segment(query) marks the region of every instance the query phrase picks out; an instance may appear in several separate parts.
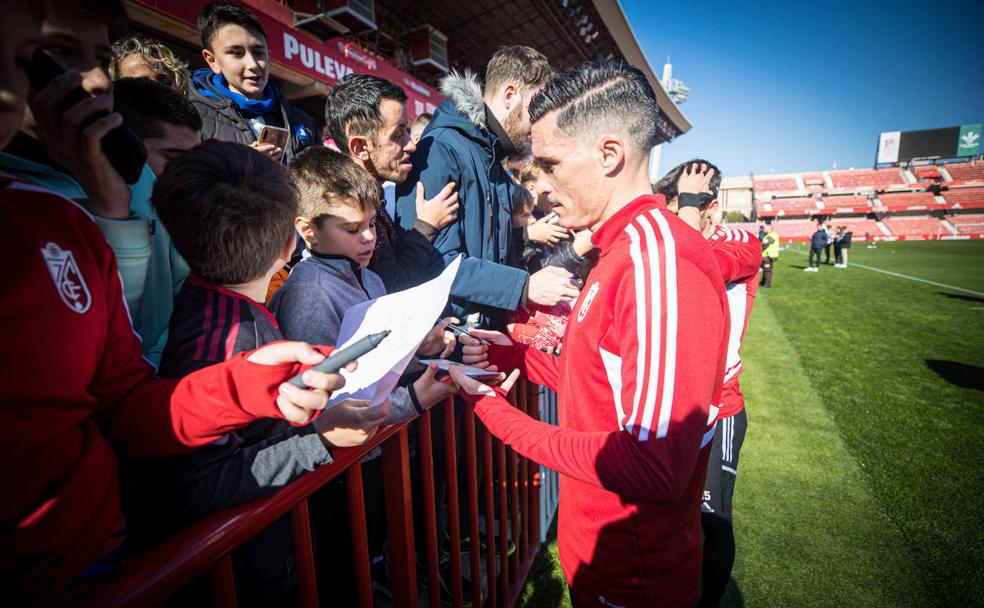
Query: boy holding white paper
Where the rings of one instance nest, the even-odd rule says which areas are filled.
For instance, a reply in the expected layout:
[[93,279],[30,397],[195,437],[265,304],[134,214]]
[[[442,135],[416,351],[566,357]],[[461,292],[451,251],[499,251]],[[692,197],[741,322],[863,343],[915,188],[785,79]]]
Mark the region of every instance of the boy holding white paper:
[[[319,343],[326,341],[333,344],[337,341],[345,311],[358,304],[386,295],[382,279],[367,268],[373,254],[376,237],[375,218],[382,197],[380,187],[376,180],[344,154],[325,147],[307,149],[294,160],[290,172],[300,195],[294,227],[306,245],[301,261],[294,265],[285,284],[274,296],[271,305],[284,335]],[[373,579],[386,585],[382,552],[386,529],[384,513],[381,469],[378,450],[369,455],[362,464],[367,529],[373,564]],[[406,386],[398,386],[390,395],[391,408],[388,423],[395,423],[416,415],[454,394],[455,388],[435,380],[438,367],[431,365],[418,379]],[[441,357],[454,347],[453,337],[446,341],[442,323],[426,337],[418,353]],[[333,571],[346,565],[332,564]]]

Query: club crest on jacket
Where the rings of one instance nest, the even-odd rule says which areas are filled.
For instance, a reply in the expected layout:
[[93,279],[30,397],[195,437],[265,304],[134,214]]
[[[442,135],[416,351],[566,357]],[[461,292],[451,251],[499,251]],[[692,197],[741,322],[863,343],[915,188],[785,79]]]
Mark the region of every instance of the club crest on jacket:
[[600,283],[596,281],[590,287],[582,303],[578,313],[577,320],[580,323],[585,317],[589,308],[597,294],[600,288]]
[[50,242],[42,248],[41,252],[58,293],[63,302],[73,311],[80,314],[87,312],[91,304],[91,296],[87,286],[71,251],[64,250],[54,243]]

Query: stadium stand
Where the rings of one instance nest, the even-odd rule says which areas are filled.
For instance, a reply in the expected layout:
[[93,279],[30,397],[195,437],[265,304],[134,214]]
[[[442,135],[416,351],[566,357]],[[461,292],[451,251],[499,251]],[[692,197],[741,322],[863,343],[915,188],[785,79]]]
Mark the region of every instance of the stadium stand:
[[816,223],[811,220],[781,220],[773,223],[773,227],[783,241],[788,239],[799,240],[808,239],[816,230]]
[[768,192],[797,191],[797,186],[795,177],[791,176],[781,177],[756,177],[754,179],[754,187],[757,192]]
[[889,228],[893,235],[900,236],[933,235],[949,232],[942,227],[939,219],[923,216],[917,216],[915,217],[897,217],[885,219],[884,224]]
[[905,183],[900,171],[894,169],[876,169],[854,170],[829,172],[834,189],[848,189],[869,187],[876,188]]
[[960,163],[947,163],[943,165],[953,180],[975,180],[984,181],[984,161],[979,160]]
[[906,206],[940,206],[932,192],[906,192],[902,193],[883,193],[878,196],[882,204],[887,207]]
[[848,231],[852,232],[854,240],[863,240],[865,234],[876,235],[882,235],[881,231],[878,226],[876,221],[872,219],[859,219],[845,220],[836,218],[831,222],[834,227],[841,226],[845,226]]
[[956,227],[960,234],[984,234],[984,214],[968,214],[964,215],[958,215],[948,218],[951,224]]
[[942,195],[948,204],[967,204],[976,203],[980,204],[984,203],[984,187],[978,187],[974,188],[959,188],[943,191]]
[[917,179],[922,180],[927,180],[938,181],[942,179],[942,175],[939,170],[935,165],[922,165],[911,168]]
[[812,192],[819,192],[824,190],[825,183],[823,175],[820,173],[810,173],[802,176],[805,187]]
[[778,198],[769,201],[773,210],[807,210],[814,211],[818,209],[814,198]]
[[825,209],[834,210],[838,208],[846,208],[871,207],[871,204],[867,196],[861,195],[842,195],[838,196],[831,196],[823,197],[822,201]]

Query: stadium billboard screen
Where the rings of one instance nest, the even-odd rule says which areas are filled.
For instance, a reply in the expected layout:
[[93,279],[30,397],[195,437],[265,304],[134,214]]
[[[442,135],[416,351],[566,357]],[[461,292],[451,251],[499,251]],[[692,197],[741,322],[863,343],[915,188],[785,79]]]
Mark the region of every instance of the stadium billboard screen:
[[945,128],[903,132],[888,132],[879,134],[879,143],[878,164],[901,162],[916,159],[949,158],[963,156],[975,156],[980,154],[981,124],[970,124]]

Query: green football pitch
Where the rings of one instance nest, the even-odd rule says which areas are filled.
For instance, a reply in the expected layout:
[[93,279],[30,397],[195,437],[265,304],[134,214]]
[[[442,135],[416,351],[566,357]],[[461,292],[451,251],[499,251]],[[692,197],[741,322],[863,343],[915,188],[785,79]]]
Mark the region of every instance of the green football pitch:
[[[984,241],[879,243],[875,250],[857,242],[850,252],[850,269],[822,266],[819,273],[806,273],[805,244],[782,252],[771,290],[760,290],[744,340],[742,385],[748,406],[749,429],[742,449],[734,503],[738,558],[724,606],[984,606],[984,463],[979,459],[984,445]],[[557,558],[555,527],[547,550],[538,557],[519,604],[525,606],[570,606]]]

